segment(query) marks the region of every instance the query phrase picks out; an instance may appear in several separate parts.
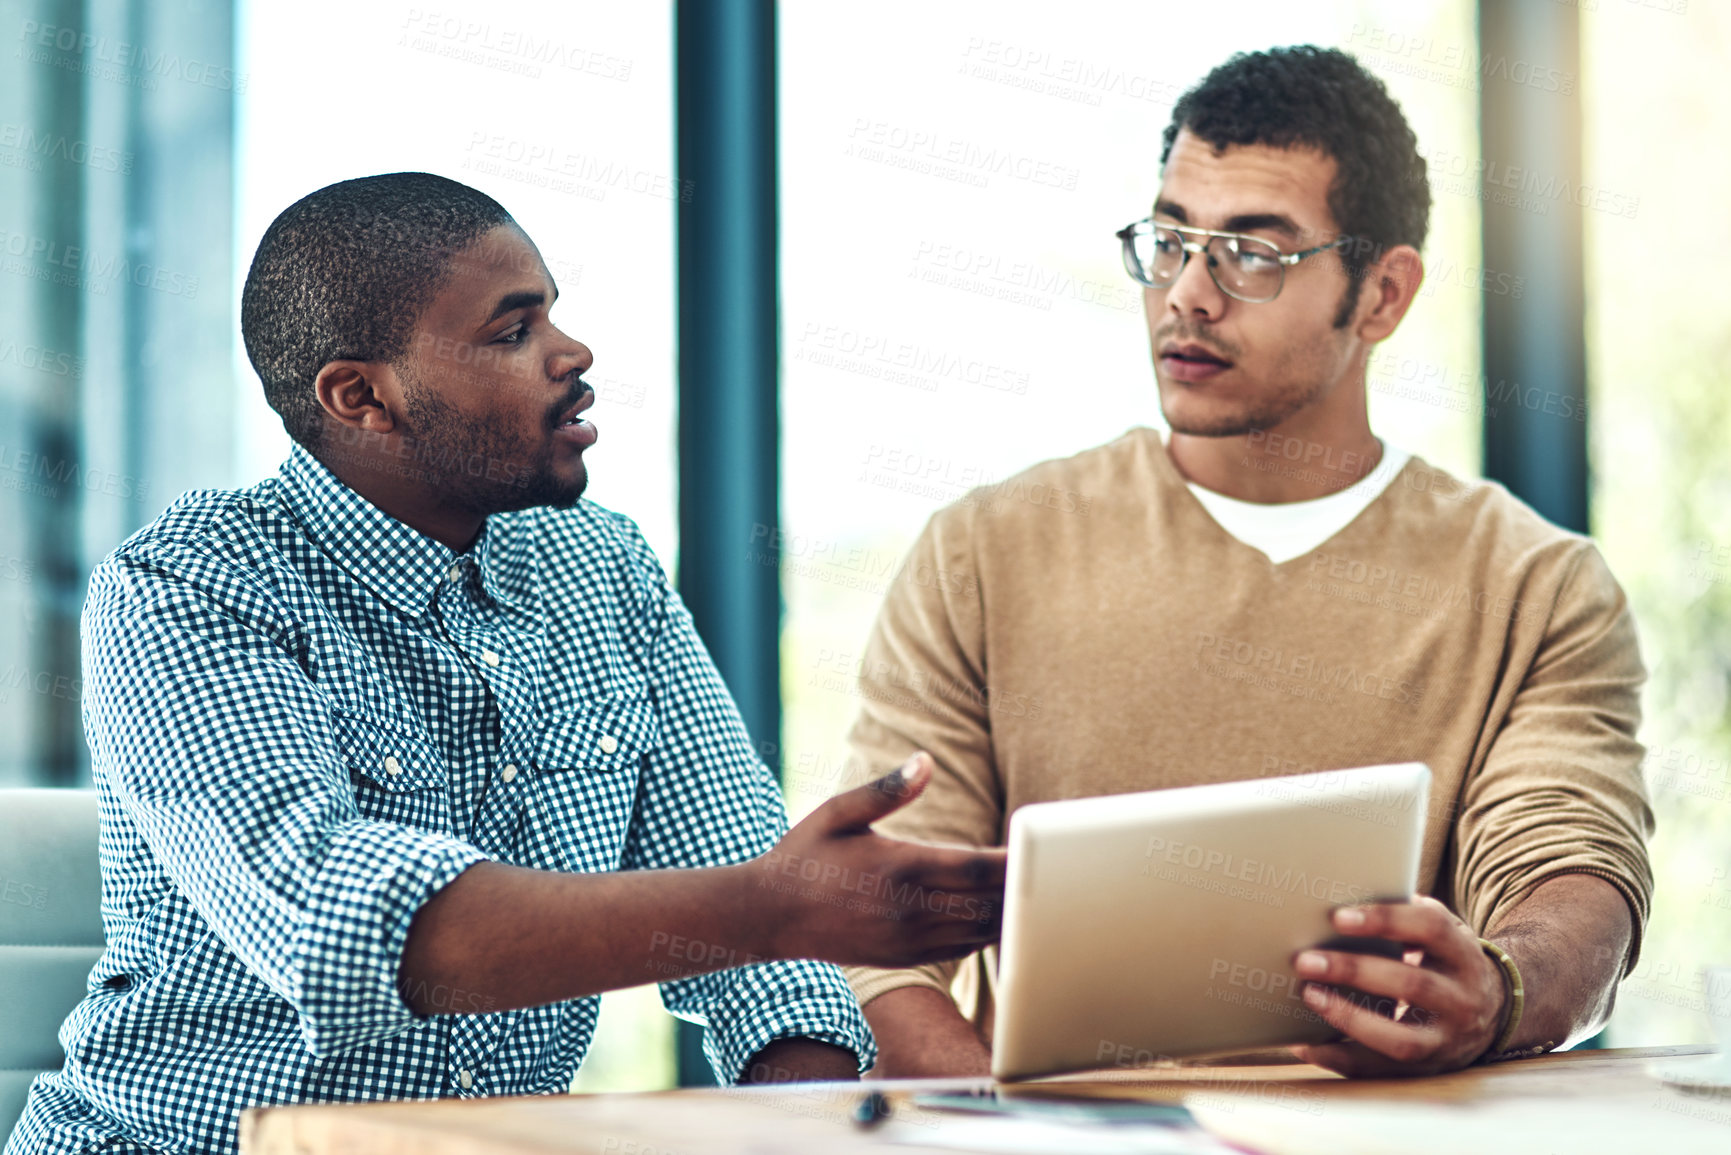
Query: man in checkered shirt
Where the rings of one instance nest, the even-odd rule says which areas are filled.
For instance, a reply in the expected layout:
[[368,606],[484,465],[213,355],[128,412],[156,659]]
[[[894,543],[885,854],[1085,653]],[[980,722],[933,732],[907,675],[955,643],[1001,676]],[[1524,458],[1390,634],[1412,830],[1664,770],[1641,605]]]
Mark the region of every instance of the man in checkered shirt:
[[84,616],[86,724],[100,800],[105,952],[61,1034],[67,1065],[38,1079],[6,1152],[232,1150],[241,1109],[257,1104],[562,1092],[593,1037],[599,992],[659,980],[669,1009],[707,1022],[705,1049],[722,1080],[858,1077],[875,1047],[846,982],[829,962],[900,965],[967,954],[995,937],[1003,854],[913,846],[873,835],[869,823],[916,797],[932,771],[923,755],[878,783],[831,800],[790,832],[778,793],[677,596],[631,521],[584,502],[591,352],[548,321],[557,290],[533,244],[496,202],[469,187],[429,174],[395,174],[333,184],[285,209],[264,236],[242,295],[242,333],[269,400],[298,444],[277,477],[246,490],[191,492],[119,548],[94,573]]

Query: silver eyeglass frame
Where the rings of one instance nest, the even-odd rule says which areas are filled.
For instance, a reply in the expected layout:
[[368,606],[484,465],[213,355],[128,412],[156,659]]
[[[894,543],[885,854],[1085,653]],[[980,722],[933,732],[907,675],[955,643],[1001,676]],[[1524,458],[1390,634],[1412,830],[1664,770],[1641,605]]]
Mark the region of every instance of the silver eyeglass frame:
[[[1294,253],[1284,253],[1270,241],[1243,233],[1230,232],[1157,222],[1150,216],[1126,226],[1114,234],[1122,242],[1122,256],[1127,273],[1138,283],[1151,288],[1168,289],[1181,277],[1192,255],[1205,255],[1209,257],[1207,268],[1210,278],[1222,292],[1233,299],[1248,303],[1264,303],[1276,299],[1284,287],[1286,269],[1313,255],[1339,247],[1352,239],[1344,235],[1333,241]],[[1218,261],[1208,250],[1211,241],[1198,242],[1187,239],[1189,235],[1252,241],[1273,250],[1280,269],[1280,278],[1272,294],[1264,297],[1247,297],[1223,284],[1217,271]],[[1183,257],[1176,274],[1165,284],[1156,283],[1143,274],[1141,263],[1136,257],[1134,242],[1138,229],[1147,225],[1150,235],[1156,230],[1166,230],[1178,234]]]

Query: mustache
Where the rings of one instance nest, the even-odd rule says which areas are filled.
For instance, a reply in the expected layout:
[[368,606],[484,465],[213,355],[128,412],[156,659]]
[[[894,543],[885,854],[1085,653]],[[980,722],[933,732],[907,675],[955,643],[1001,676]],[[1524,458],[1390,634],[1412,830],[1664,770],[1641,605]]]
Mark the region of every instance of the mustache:
[[569,375],[570,387],[575,389],[549,411],[549,424],[556,425],[562,416],[587,396],[594,393],[594,388],[582,378],[579,373],[574,372]]
[[1171,320],[1161,324],[1153,333],[1153,343],[1156,350],[1170,341],[1199,344],[1218,354],[1225,360],[1237,360],[1241,352],[1240,347],[1199,326],[1183,320]]

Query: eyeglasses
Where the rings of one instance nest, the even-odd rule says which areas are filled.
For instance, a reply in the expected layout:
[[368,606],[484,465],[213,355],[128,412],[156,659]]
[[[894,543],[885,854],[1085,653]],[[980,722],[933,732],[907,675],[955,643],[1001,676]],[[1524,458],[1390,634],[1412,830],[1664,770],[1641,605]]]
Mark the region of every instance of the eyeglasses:
[[[1133,279],[1146,286],[1159,289],[1170,288],[1179,277],[1191,254],[1206,254],[1208,272],[1219,289],[1232,298],[1251,304],[1275,300],[1283,286],[1285,271],[1307,257],[1344,245],[1350,238],[1341,237],[1332,242],[1295,253],[1284,253],[1269,242],[1249,235],[1158,223],[1146,218],[1116,232],[1122,242],[1124,267]],[[1187,237],[1204,237],[1204,241],[1191,240]]]

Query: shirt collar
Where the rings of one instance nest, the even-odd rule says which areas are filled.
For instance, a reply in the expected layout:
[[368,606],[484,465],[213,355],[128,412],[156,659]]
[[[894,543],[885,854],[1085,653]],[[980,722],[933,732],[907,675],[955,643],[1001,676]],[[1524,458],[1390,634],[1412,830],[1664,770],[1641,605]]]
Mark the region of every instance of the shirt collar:
[[498,564],[486,521],[472,548],[462,555],[387,514],[345,484],[301,446],[295,445],[279,471],[288,508],[315,545],[396,609],[418,620],[426,611],[440,583],[449,577],[453,566],[465,559],[480,572],[482,591],[494,601],[507,601],[494,571]]

